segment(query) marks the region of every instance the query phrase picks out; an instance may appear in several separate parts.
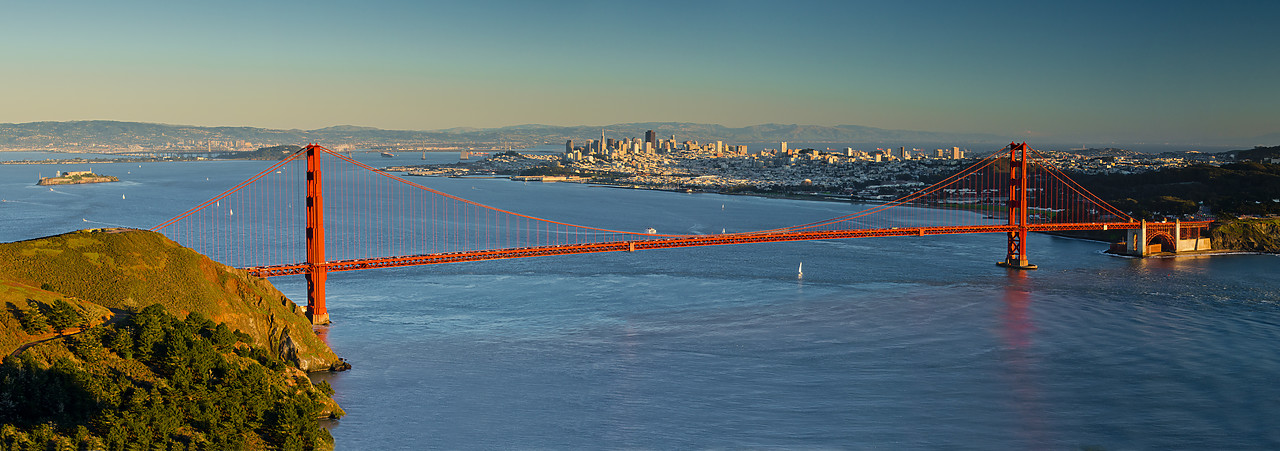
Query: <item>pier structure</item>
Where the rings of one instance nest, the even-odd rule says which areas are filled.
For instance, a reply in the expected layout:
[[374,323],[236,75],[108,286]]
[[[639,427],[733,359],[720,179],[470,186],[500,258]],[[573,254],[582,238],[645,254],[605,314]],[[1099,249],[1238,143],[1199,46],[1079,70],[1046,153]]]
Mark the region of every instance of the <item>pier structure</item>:
[[1172,254],[1212,250],[1212,243],[1205,223],[1201,222],[1185,224],[1178,220],[1171,222],[1154,222],[1142,221],[1139,228],[1128,230],[1124,249],[1122,253],[1133,256],[1145,257],[1161,254]]

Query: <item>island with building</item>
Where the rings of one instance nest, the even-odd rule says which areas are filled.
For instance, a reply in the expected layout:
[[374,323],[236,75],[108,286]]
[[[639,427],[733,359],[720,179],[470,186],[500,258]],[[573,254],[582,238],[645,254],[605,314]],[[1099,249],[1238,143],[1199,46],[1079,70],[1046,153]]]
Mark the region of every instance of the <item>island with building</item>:
[[89,171],[68,171],[66,172],[59,172],[55,177],[40,177],[36,185],[60,185],[83,184],[97,183],[116,182],[120,180],[115,176],[99,175]]

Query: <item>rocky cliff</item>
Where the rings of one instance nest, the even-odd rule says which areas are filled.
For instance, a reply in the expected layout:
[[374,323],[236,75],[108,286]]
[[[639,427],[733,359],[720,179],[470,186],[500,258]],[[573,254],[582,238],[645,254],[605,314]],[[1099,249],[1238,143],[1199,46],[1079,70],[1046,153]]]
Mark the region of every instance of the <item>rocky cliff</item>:
[[1215,249],[1230,249],[1248,251],[1280,253],[1280,219],[1239,219],[1226,221],[1217,224],[1212,231],[1212,241]]

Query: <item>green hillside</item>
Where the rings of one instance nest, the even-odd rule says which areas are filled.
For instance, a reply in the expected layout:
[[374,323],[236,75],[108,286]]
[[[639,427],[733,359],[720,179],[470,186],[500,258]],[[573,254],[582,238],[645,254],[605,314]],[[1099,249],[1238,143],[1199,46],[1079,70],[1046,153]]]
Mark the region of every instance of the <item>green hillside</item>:
[[332,439],[318,421],[344,414],[330,397],[332,390],[325,382],[313,386],[303,370],[324,370],[341,361],[316,336],[301,309],[265,281],[215,262],[154,232],[122,229],[96,229],[0,245],[0,350],[4,359],[0,369],[0,449],[332,449]]
[[191,312],[184,319],[169,314],[161,304],[153,304],[114,321],[38,344],[14,356],[5,356],[0,367],[0,449],[111,449],[209,449],[332,449],[332,438],[319,422],[320,418],[338,418],[344,414],[331,399],[332,389],[324,382],[313,386],[305,374],[250,343],[251,337]]
[[[0,304],[5,307],[0,312],[0,356],[9,354],[25,343],[57,336],[56,328],[49,324],[48,317],[59,300],[66,302],[75,309],[76,323],[67,333],[77,331],[83,325],[94,326],[112,318],[114,314],[106,308],[96,304],[66,297],[61,294],[7,280],[0,280]],[[32,324],[31,319],[37,316],[41,318],[40,324]]]
[[174,315],[183,316],[193,312],[248,334],[254,344],[265,348],[278,358],[290,362],[304,371],[324,370],[339,362],[335,354],[315,336],[302,309],[284,296],[269,283],[244,272],[215,262],[156,233],[124,229],[93,229],[19,242],[0,244],[0,288],[0,300],[22,307],[27,299],[42,300],[61,296],[121,311],[159,303]]
[[1280,213],[1280,165],[1256,162],[1229,163],[1221,166],[1197,165],[1129,175],[1073,175],[1076,181],[1113,205],[1136,216],[1150,218],[1159,215],[1177,216],[1196,212],[1201,204],[1209,207],[1216,215],[1260,215]]
[[1224,221],[1216,225],[1212,233],[1213,244],[1215,248],[1277,253],[1280,253],[1280,219],[1238,219]]

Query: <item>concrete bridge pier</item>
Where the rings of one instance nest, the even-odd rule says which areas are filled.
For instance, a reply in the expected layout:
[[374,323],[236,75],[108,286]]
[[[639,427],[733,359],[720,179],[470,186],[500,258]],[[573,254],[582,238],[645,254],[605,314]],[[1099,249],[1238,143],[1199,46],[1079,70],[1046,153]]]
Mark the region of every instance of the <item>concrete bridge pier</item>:
[[1178,219],[1173,222],[1149,223],[1143,220],[1140,228],[1128,231],[1124,253],[1131,256],[1146,257],[1158,254],[1175,254],[1187,252],[1204,251],[1212,250],[1212,244],[1206,229],[1200,226],[1184,227]]

